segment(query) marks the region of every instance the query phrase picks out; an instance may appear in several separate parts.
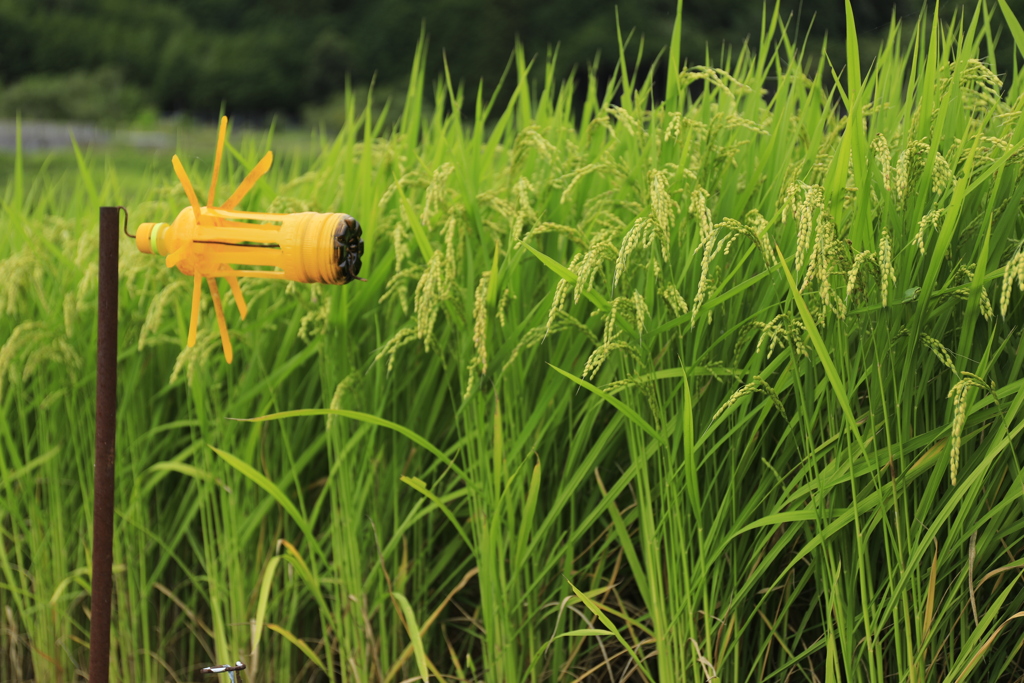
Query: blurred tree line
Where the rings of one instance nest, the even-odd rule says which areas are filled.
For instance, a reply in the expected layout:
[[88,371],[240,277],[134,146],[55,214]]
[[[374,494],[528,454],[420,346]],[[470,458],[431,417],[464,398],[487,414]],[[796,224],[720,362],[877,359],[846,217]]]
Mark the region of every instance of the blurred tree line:
[[[424,25],[430,41],[428,73],[442,73],[444,54],[453,77],[475,88],[481,78],[486,88],[496,85],[519,37],[529,54],[545,54],[548,46],[559,44],[559,72],[564,78],[573,66],[589,65],[599,52],[608,66],[616,57],[616,5],[623,29],[645,37],[648,62],[668,43],[676,6],[675,0],[383,0],[359,3],[343,0],[0,0],[0,116],[16,108],[55,118],[130,119],[148,104],[162,112],[188,112],[205,118],[217,112],[224,101],[234,113],[295,115],[344,89],[347,77],[358,87],[375,79],[385,92],[398,92],[408,74],[414,49]],[[706,45],[715,56],[723,44],[739,46],[745,39],[756,40],[763,10],[760,0],[687,0],[684,5],[684,59],[703,63]],[[814,2],[779,0],[784,15],[792,14],[797,35],[831,36],[830,45],[841,45],[845,29],[844,1]],[[858,30],[868,46],[885,32],[893,14],[913,22],[922,8],[922,0],[854,0]],[[973,7],[977,0],[943,0],[943,14],[949,16],[956,7]],[[1012,62],[1012,42],[1007,34],[999,59],[1005,70]],[[1024,0],[1009,0],[1016,9],[1024,11]],[[103,105],[81,104],[102,99]]]

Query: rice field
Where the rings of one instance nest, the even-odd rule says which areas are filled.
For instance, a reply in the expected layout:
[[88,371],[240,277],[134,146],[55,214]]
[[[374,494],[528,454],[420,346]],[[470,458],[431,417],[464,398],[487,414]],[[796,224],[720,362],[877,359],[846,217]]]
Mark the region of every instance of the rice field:
[[[242,279],[250,316],[226,306],[235,362],[226,365],[207,297],[196,347],[186,348],[191,280],[123,239],[121,252],[118,445],[111,681],[199,681],[199,667],[243,660],[249,681],[397,682],[402,681],[1024,681],[1024,469],[1021,464],[1024,329],[1024,84],[1018,64],[993,64],[986,55],[998,39],[1024,47],[1024,30],[1001,0],[943,24],[934,19],[892,30],[872,63],[861,63],[852,19],[845,40],[847,67],[840,75],[767,9],[756,53],[744,47],[709,55],[704,66],[680,63],[681,20],[655,72],[637,70],[642,42],[623,34],[614,81],[555,82],[553,61],[513,54],[504,86],[510,100],[425,73],[420,52],[397,125],[380,106],[352,110],[338,136],[314,133],[315,155],[283,155],[241,208],[263,211],[346,211],[365,228],[364,282],[334,287]],[[80,149],[74,172],[26,174],[20,155],[3,191],[0,268],[0,681],[62,682],[82,679],[88,660],[98,206],[125,203],[133,223],[168,220],[189,203],[168,161],[139,173]],[[229,145],[220,187],[235,186],[273,142],[270,131]],[[197,189],[210,180],[210,157],[184,159]],[[1012,31],[995,36],[992,13],[1004,13]]]

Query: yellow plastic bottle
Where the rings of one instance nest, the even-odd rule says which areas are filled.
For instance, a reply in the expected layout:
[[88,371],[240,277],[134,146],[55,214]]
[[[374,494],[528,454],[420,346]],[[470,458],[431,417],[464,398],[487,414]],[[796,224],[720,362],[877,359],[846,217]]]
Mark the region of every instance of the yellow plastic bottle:
[[364,247],[361,227],[356,219],[345,213],[312,213],[277,214],[236,211],[235,207],[273,163],[272,151],[266,154],[226,202],[215,208],[214,201],[227,128],[227,117],[222,117],[219,129],[213,176],[206,206],[201,206],[185,171],[176,154],[171,163],[191,203],[170,223],[142,223],[135,236],[137,248],[142,252],[166,257],[166,265],[194,278],[188,346],[195,346],[199,317],[202,280],[206,279],[213,301],[226,361],[232,363],[233,354],[216,278],[227,279],[242,319],[246,317],[247,309],[237,278],[252,277],[288,280],[305,283],[346,284],[358,278]]

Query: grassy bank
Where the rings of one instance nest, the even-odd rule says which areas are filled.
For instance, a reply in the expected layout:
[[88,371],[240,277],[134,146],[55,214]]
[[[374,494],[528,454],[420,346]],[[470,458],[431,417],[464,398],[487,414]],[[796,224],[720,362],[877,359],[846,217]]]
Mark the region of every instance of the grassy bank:
[[[1024,513],[1021,464],[1024,258],[1021,254],[1022,79],[1005,94],[983,53],[994,40],[988,8],[948,26],[926,23],[888,39],[873,64],[859,64],[855,27],[846,35],[849,69],[834,90],[823,85],[828,60],[803,53],[773,12],[765,15],[759,55],[742,50],[713,59],[716,68],[679,64],[680,20],[665,57],[673,76],[656,104],[652,75],[633,71],[636,43],[622,45],[617,80],[605,91],[591,81],[576,114],[571,87],[553,82],[551,64],[514,55],[508,109],[491,112],[489,95],[443,81],[430,89],[419,57],[397,127],[355,111],[315,159],[284,159],[246,199],[248,209],[347,211],[365,228],[364,282],[333,288],[244,280],[249,318],[228,307],[236,360],[225,365],[211,310],[205,309],[197,347],[186,349],[189,279],[122,243],[113,681],[197,680],[200,665],[244,659],[254,681],[400,681],[419,676],[481,681],[620,680],[996,681],[1020,679]],[[188,201],[167,166],[128,178],[113,164],[82,158],[79,176],[26,181],[18,163],[4,193],[0,274],[0,680],[71,681],[87,659],[95,337],[96,207],[126,202],[134,223],[172,218]],[[226,171],[236,184],[262,153],[267,140],[251,135],[226,154]],[[206,187],[211,164],[185,161],[196,187]]]

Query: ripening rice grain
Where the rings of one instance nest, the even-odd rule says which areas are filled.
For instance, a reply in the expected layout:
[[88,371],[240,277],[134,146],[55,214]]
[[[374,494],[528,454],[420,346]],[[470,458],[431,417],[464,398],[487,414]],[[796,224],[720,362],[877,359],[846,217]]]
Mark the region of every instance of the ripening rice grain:
[[631,112],[624,108],[616,105],[609,105],[607,111],[616,118],[619,125],[628,132],[631,137],[638,140],[646,137],[646,131],[642,123],[633,116]]
[[[959,76],[958,88],[965,107],[973,111],[990,110],[1005,107],[1002,96],[1003,81],[982,61],[976,58],[969,58]],[[946,79],[945,85],[953,85],[953,76]]]
[[0,272],[4,273],[0,281],[0,311],[8,315],[14,315],[17,311],[17,307],[25,291],[42,281],[46,273],[46,259],[36,254],[34,249],[27,248],[15,252],[0,262]]
[[7,340],[0,348],[0,398],[3,394],[5,377],[13,382],[20,378],[19,367],[15,361],[24,350],[45,343],[46,334],[44,323],[35,321],[25,321],[16,326]]
[[761,376],[755,376],[752,380],[733,393],[711,418],[710,422],[713,423],[742,397],[756,393],[762,393],[766,395],[780,412],[785,416],[786,412],[782,403],[774,389]]
[[448,216],[442,230],[445,248],[442,271],[443,285],[446,290],[456,286],[457,265],[463,261],[464,244],[463,235],[458,229],[460,222],[465,210],[460,204],[449,208]]
[[931,148],[926,141],[912,141],[904,151],[899,156],[896,167],[896,179],[895,186],[898,208],[903,209],[910,192],[914,187],[919,179],[925,163],[926,158]]
[[824,195],[822,187],[817,185],[802,186],[805,198],[794,208],[798,224],[796,256],[794,267],[794,274],[800,271],[803,266],[805,256],[810,245],[815,212],[819,212],[824,209]]
[[22,361],[20,382],[25,383],[45,364],[51,363],[60,369],[71,380],[75,379],[74,371],[80,368],[82,364],[81,357],[69,343],[67,338],[62,336],[50,336],[45,343],[37,344],[30,346]]
[[98,263],[94,261],[87,265],[76,289],[76,311],[81,313],[87,310],[94,305],[99,280],[98,276],[99,272],[99,268]]
[[644,298],[638,291],[634,291],[632,301],[635,311],[636,323],[639,335],[642,335],[645,326],[645,322],[650,316],[648,307]]
[[405,261],[409,258],[410,254],[409,243],[409,236],[405,224],[401,221],[396,221],[391,232],[392,236],[392,241],[395,259],[395,273],[399,272],[403,270]]
[[851,297],[858,285],[860,271],[865,263],[877,264],[877,259],[874,253],[869,250],[865,250],[856,255],[851,268],[848,272],[847,279],[846,296],[848,300]]
[[1010,296],[1015,280],[1023,292],[1024,290],[1024,250],[1019,249],[1006,265],[1001,287],[1000,306],[1001,314],[1005,320],[1009,308]]
[[719,89],[728,100],[735,101],[736,95],[747,94],[751,92],[750,86],[738,80],[726,70],[704,65],[696,65],[684,69],[679,76],[681,88],[699,80],[703,80]]
[[676,316],[680,316],[689,312],[689,307],[675,286],[671,284],[666,284],[660,288],[659,293],[666,301]]
[[[755,330],[761,330],[755,352],[759,353],[763,347],[764,341],[771,340],[767,353],[769,358],[773,355],[775,348],[785,343],[789,345],[798,356],[808,357],[808,350],[803,340],[806,330],[801,322],[795,321],[787,314],[783,313],[778,315],[769,322],[755,321],[748,326]],[[740,347],[739,341],[736,349]]]
[[956,374],[958,374],[949,351],[940,341],[924,333],[919,336],[919,339],[924,346],[933,352],[940,362]]
[[74,331],[74,325],[76,314],[75,296],[72,292],[67,292],[64,297],[62,306],[65,334],[68,338],[73,337]]
[[612,341],[619,336],[617,325],[619,318],[631,319],[632,315],[633,303],[631,298],[623,297],[619,296],[614,299],[610,302],[608,312],[603,316],[605,321],[602,337],[603,342],[607,343]]
[[511,228],[514,235],[518,236],[523,229],[535,225],[539,220],[533,205],[534,186],[527,177],[523,176],[515,184],[513,188],[515,210],[511,218]]
[[559,309],[554,309],[549,315],[549,319],[547,324],[531,328],[522,335],[500,371],[504,373],[518,358],[523,349],[533,348],[545,340],[548,336],[570,329],[576,334],[582,335],[592,344],[596,346],[600,343],[595,334],[584,324],[573,316]]
[[[567,301],[569,292],[572,285],[568,280],[562,279],[557,283],[551,306],[549,310],[548,318],[546,328],[548,332],[552,331],[553,324],[558,314],[562,309]],[[584,256],[580,253],[576,253],[573,257],[568,266],[570,271],[575,271]]]
[[474,322],[473,331],[473,344],[482,374],[487,374],[487,348],[486,344],[487,322],[488,318],[487,314],[486,297],[491,275],[490,271],[485,271],[481,276],[474,294],[473,317]]
[[[976,269],[976,264],[972,263],[966,266],[961,265],[954,272],[951,278],[954,283],[959,284],[965,285],[952,293],[967,302],[970,297],[970,291],[975,279]],[[979,308],[986,321],[990,322],[994,317],[994,311],[986,289],[982,286],[979,293]]]
[[986,289],[982,288],[980,292],[980,296],[979,307],[984,318],[987,322],[991,322],[994,318],[994,309]]
[[607,164],[601,163],[590,163],[567,174],[561,177],[556,181],[556,185],[564,183],[567,178],[568,182],[560,197],[559,204],[565,204],[569,199],[572,192],[579,182],[588,174],[603,170],[607,168]]
[[302,198],[279,195],[272,200],[265,210],[269,213],[296,213],[313,211],[314,209],[310,201]]
[[429,185],[426,190],[423,209],[420,218],[421,222],[425,225],[429,225],[434,212],[437,210],[444,200],[447,194],[446,184],[449,177],[455,170],[455,166],[451,162],[446,162],[435,170]]
[[604,230],[597,233],[592,240],[589,248],[582,256],[575,268],[570,264],[570,268],[577,276],[573,294],[573,302],[577,304],[582,292],[591,290],[604,262],[613,258],[617,257],[617,251],[611,242],[612,232],[608,230]]
[[747,212],[744,218],[744,220],[749,229],[749,234],[754,241],[758,244],[763,259],[766,265],[771,266],[776,264],[777,259],[768,235],[768,221],[756,208]]
[[566,236],[571,240],[581,245],[587,245],[587,238],[581,229],[578,227],[552,222],[543,222],[528,231],[523,237],[523,241],[544,234],[562,234]]
[[945,212],[945,207],[941,207],[933,210],[926,214],[918,223],[919,228],[913,240],[914,244],[917,245],[920,254],[925,255],[925,234],[928,229],[937,230],[939,222]]
[[443,288],[443,256],[440,250],[434,252],[414,291],[414,312],[416,319],[416,336],[424,341],[425,347],[429,351],[434,325],[441,305],[446,293]]
[[415,329],[406,327],[399,330],[381,349],[375,356],[374,361],[378,362],[385,357],[388,357],[387,372],[390,373],[394,367],[395,355],[399,349],[413,341],[420,338]]
[[663,141],[667,142],[671,139],[677,139],[681,133],[682,127],[682,114],[678,112],[670,112],[668,115],[668,123],[665,127],[665,131],[663,137]]
[[653,221],[657,227],[662,256],[665,261],[669,260],[670,236],[676,214],[679,209],[678,203],[669,195],[668,189],[669,183],[668,174],[665,170],[653,169],[648,173],[650,198]]
[[993,386],[974,373],[962,372],[961,378],[949,391],[947,398],[953,397],[953,419],[950,440],[951,449],[950,454],[950,472],[952,485],[956,485],[961,450],[963,431],[966,423],[968,391],[972,388],[979,388],[985,391],[993,391]]
[[947,188],[953,185],[956,179],[949,163],[943,155],[937,151],[932,172],[932,189],[933,193],[940,194]]
[[759,354],[766,338],[771,340],[767,353],[769,359],[772,355],[775,348],[786,335],[787,331],[782,322],[787,318],[786,314],[779,314],[772,320],[767,323],[756,321],[752,323],[752,327],[762,329],[757,345],[754,352]]
[[962,379],[954,385],[946,397],[953,397],[954,415],[951,430],[950,443],[951,447],[950,456],[950,475],[952,485],[956,485],[959,466],[959,459],[963,429],[966,419],[966,396],[969,385]]
[[698,186],[691,192],[691,201],[689,207],[689,213],[696,217],[700,231],[700,236],[702,244],[708,240],[714,233],[714,225],[711,212],[707,205],[707,198],[710,196],[708,191],[703,188]]
[[602,342],[591,354],[588,358],[583,372],[581,376],[584,379],[590,379],[594,378],[613,351],[624,350],[633,351],[632,347],[628,342],[622,341]]
[[510,288],[505,288],[499,300],[496,313],[500,326],[504,328],[508,319],[506,318],[508,305],[511,299],[517,299],[516,295],[512,293]]
[[385,286],[384,294],[378,299],[378,303],[383,303],[395,296],[398,298],[403,314],[408,315],[409,311],[408,289],[411,282],[419,279],[423,272],[423,267],[418,265],[402,269],[404,270],[395,273],[388,281]]
[[710,286],[710,265],[713,255],[713,246],[715,242],[713,234],[709,239],[704,242],[704,251],[701,263],[701,271],[692,309],[691,328],[695,327],[697,320],[697,316],[706,297]]
[[517,213],[511,202],[504,198],[501,193],[493,190],[480,193],[476,196],[476,200],[482,204],[489,206],[493,209],[504,219],[514,224],[513,216]]
[[[329,410],[341,410],[343,406],[343,401],[345,397],[351,395],[353,391],[360,379],[360,373],[356,371],[350,374],[337,384],[333,393],[329,406]],[[332,415],[327,415],[327,425],[329,429],[336,418]]]
[[378,201],[378,207],[382,209],[386,208],[393,197],[399,190],[406,187],[425,186],[429,185],[419,170],[413,170],[405,173],[389,185],[383,193]]
[[795,216],[796,207],[798,203],[798,195],[801,188],[799,184],[795,183],[791,183],[786,187],[781,200],[780,212],[781,222],[786,222],[790,216]]
[[326,332],[331,308],[331,297],[325,297],[321,305],[306,313],[300,321],[300,327],[297,333],[297,337],[308,343],[314,338]]
[[883,186],[887,192],[892,192],[891,173],[892,175],[891,152],[887,139],[880,133],[875,136],[871,143],[871,148],[880,167],[883,182]]
[[882,233],[879,250],[879,266],[881,282],[881,295],[883,308],[888,305],[888,298],[889,282],[895,283],[896,276],[892,261],[892,251],[891,238],[887,228],[883,228]]
[[408,315],[409,309],[409,297],[408,292],[410,280],[417,278],[421,272],[420,267],[406,268],[406,261],[410,259],[409,238],[406,228],[403,222],[397,220],[391,233],[395,259],[395,274],[387,283],[384,294],[380,297],[378,303],[382,303],[393,296],[397,296],[400,305],[404,314]]
[[766,127],[767,123],[760,124],[745,117],[734,114],[727,114],[722,127],[726,129],[735,128],[742,128],[760,135],[767,135],[768,131]]
[[[501,373],[505,372],[519,357],[522,350],[530,348],[542,342],[549,335],[560,330],[550,319],[547,325],[532,328],[520,337],[519,341],[510,353],[508,358],[502,368]],[[555,319],[566,315],[563,311],[556,311]]]
[[617,287],[621,277],[625,271],[628,264],[629,257],[636,248],[640,245],[642,235],[647,229],[651,219],[643,217],[639,217],[635,220],[633,225],[624,237],[620,246],[616,260],[613,281],[613,287]]
[[529,150],[535,150],[546,163],[551,164],[559,155],[559,149],[544,137],[539,126],[534,124],[528,126],[521,130],[514,141],[512,150],[513,166],[518,165]]
[[185,346],[177,356],[168,384],[174,384],[184,371],[187,385],[192,388],[197,371],[205,368],[209,360],[221,347],[219,335],[215,335],[207,330],[199,329],[195,346],[191,347]]

